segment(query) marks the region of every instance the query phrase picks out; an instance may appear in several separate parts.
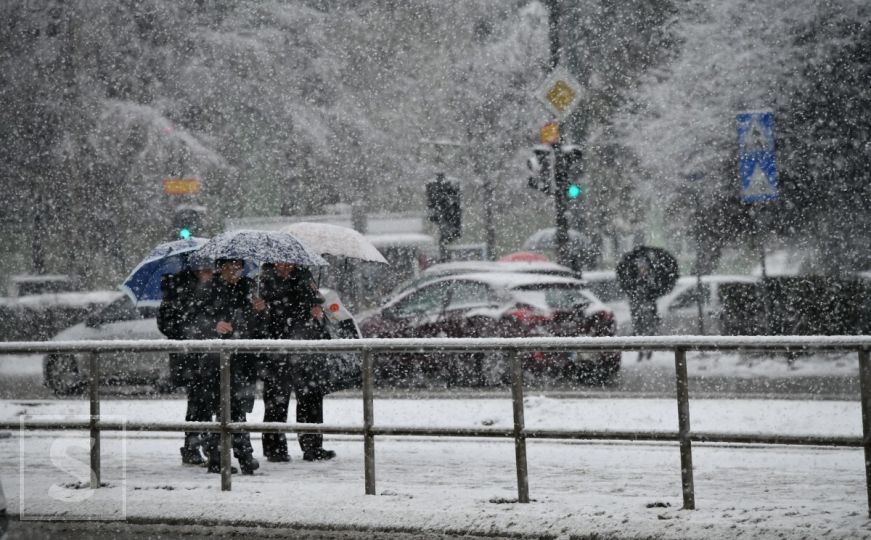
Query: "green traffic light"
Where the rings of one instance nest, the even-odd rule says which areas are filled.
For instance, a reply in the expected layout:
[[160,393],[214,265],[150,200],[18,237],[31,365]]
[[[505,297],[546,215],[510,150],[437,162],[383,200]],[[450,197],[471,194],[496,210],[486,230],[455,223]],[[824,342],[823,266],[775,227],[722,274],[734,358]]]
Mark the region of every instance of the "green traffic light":
[[190,229],[186,228],[182,228],[179,232],[179,237],[182,239],[189,239],[192,235]]
[[582,189],[579,185],[575,184],[571,184],[568,188],[567,193],[569,199],[576,199],[582,195]]

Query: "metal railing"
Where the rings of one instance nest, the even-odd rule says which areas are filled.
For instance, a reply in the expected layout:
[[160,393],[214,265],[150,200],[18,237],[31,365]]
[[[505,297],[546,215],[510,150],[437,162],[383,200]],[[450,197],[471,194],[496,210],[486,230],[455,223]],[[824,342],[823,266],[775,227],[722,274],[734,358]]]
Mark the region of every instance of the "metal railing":
[[[375,436],[425,436],[514,438],[518,502],[529,503],[526,439],[618,440],[635,441],[677,441],[680,449],[683,509],[695,509],[692,457],[692,442],[864,447],[865,474],[868,508],[871,517],[871,368],[869,361],[871,337],[849,336],[743,337],[683,337],[570,338],[381,339],[298,341],[282,340],[171,341],[167,340],[137,341],[15,342],[0,343],[0,354],[60,354],[83,353],[88,355],[90,416],[88,422],[22,420],[14,422],[0,420],[0,429],[26,429],[31,430],[76,429],[89,430],[91,442],[91,488],[100,487],[100,432],[111,430],[220,432],[221,490],[231,490],[231,434],[235,432],[345,434],[362,436],[364,443],[365,494],[376,494],[375,469]],[[853,351],[858,355],[863,436],[803,436],[768,434],[738,434],[691,431],[686,351]],[[522,352],[621,352],[638,350],[674,351],[678,431],[611,431],[526,429],[524,421]],[[510,367],[513,425],[511,429],[487,427],[473,428],[453,428],[376,426],[374,416],[374,362],[376,353],[473,353],[499,350],[505,353]],[[361,354],[363,414],[363,427],[317,424],[230,422],[230,371],[232,354],[238,352],[299,353],[356,353]],[[112,422],[100,420],[100,372],[98,354],[120,352],[220,353],[220,419],[215,422]]]

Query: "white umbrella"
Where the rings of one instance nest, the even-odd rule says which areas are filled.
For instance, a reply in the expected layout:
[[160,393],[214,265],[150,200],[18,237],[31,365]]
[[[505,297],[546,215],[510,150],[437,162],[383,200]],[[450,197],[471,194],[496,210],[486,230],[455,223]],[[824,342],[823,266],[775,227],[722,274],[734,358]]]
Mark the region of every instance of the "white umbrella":
[[322,255],[326,254],[334,256],[359,259],[366,261],[388,264],[388,262],[375,246],[358,231],[345,227],[326,223],[310,222],[299,222],[288,225],[280,230],[292,235],[303,242],[311,249]]

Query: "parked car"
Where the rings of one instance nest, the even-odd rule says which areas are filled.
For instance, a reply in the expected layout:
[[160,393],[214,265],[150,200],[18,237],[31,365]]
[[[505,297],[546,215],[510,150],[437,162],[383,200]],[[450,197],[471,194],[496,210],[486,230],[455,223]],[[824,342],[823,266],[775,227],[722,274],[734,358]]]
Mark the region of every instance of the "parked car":
[[418,287],[424,284],[446,276],[477,272],[517,272],[580,278],[579,274],[570,268],[556,263],[545,261],[520,262],[492,261],[480,261],[457,261],[435,264],[425,269],[416,278],[404,282],[397,286],[387,297],[388,301],[407,291]]
[[[118,297],[102,309],[90,315],[82,322],[64,330],[53,337],[52,341],[107,340],[162,339],[162,335],[157,328],[156,319],[157,308],[152,307],[136,308],[128,296],[118,292]],[[163,391],[170,389],[168,359],[167,353],[108,353],[99,355],[103,382],[109,384],[143,384],[152,385],[157,389]],[[88,364],[84,354],[49,354],[43,358],[44,384],[58,395],[79,394],[85,389],[88,372]]]
[[[406,291],[360,320],[360,327],[365,337],[522,337],[545,336],[612,336],[616,332],[613,312],[585,287],[583,281],[568,277],[512,272],[479,272],[437,278]],[[428,377],[443,378],[449,383],[480,385],[501,384],[507,380],[508,368],[502,353],[477,353],[444,358],[398,355],[378,360],[379,374],[388,378]],[[524,366],[531,371],[609,383],[620,370],[620,353],[570,354],[551,354],[535,353],[524,359]]]
[[628,298],[618,282],[615,270],[585,270],[582,275],[582,279],[585,283],[587,288],[593,293],[614,312],[618,335],[631,335],[631,319]]
[[[658,312],[661,318],[660,335],[699,335],[698,318],[698,284],[695,275],[679,278],[673,290],[657,302]],[[701,279],[702,310],[705,335],[717,335],[722,334],[721,320],[723,307],[721,293],[721,287],[726,284],[737,283],[756,283],[760,278],[744,275],[703,275]]]
[[[52,341],[107,340],[153,340],[166,338],[158,329],[156,319],[158,307],[135,307],[128,295],[117,293],[118,297],[104,308],[88,317],[84,321],[57,334]],[[169,354],[160,352],[124,352],[99,354],[102,384],[117,385],[146,385],[159,392],[169,392],[175,389],[170,378]],[[84,391],[88,378],[88,364],[84,354],[51,354],[43,358],[44,384],[58,395],[78,394]],[[336,292],[330,289],[320,289],[325,300],[322,306],[335,330],[335,338],[360,338],[360,331],[351,313],[347,310]]]

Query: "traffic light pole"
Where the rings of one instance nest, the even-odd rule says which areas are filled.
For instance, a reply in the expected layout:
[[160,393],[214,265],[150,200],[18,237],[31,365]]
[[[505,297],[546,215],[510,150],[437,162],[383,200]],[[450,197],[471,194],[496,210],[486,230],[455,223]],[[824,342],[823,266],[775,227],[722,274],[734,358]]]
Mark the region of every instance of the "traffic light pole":
[[566,266],[570,266],[571,257],[568,246],[569,242],[567,211],[568,207],[567,200],[568,178],[562,148],[561,142],[557,142],[553,144],[554,152],[554,198],[556,219],[555,226],[555,242],[557,258],[558,263]]
[[[556,229],[555,241],[558,263],[569,266],[571,258],[568,248],[569,241],[567,211],[567,197],[568,179],[565,161],[562,151],[562,125],[558,124],[560,139],[553,144],[554,156],[554,183],[555,191],[554,196],[556,219],[555,225]],[[559,0],[548,0],[549,16],[548,22],[550,49],[550,64],[551,70],[557,69],[560,59],[559,20]]]

